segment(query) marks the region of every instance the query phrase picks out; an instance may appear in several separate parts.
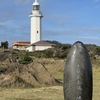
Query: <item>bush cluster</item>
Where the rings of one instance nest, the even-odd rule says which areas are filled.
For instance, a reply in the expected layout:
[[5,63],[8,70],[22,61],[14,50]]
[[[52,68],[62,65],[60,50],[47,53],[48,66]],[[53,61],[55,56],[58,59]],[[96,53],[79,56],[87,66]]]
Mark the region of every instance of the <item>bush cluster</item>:
[[27,55],[26,55],[22,58],[24,59],[19,60],[19,63],[22,64],[28,64],[32,62],[33,62],[32,58]]
[[99,46],[94,49],[94,54],[100,55],[100,47]]

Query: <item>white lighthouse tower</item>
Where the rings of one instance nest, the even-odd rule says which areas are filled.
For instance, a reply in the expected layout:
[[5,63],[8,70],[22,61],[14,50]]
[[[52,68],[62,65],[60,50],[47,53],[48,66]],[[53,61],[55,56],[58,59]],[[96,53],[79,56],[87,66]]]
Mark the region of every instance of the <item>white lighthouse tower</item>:
[[30,40],[31,44],[41,40],[42,38],[41,24],[41,18],[43,17],[41,11],[40,10],[40,6],[38,2],[36,1],[38,0],[35,0],[34,4],[33,2],[33,8],[31,14],[29,16],[31,19],[31,33]]

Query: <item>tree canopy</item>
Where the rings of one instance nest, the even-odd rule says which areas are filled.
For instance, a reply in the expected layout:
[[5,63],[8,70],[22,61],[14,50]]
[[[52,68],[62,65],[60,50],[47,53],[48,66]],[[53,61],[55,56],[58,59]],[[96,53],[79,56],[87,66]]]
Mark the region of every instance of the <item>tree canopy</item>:
[[1,42],[1,47],[5,49],[8,49],[9,44],[8,41],[4,41],[6,42]]

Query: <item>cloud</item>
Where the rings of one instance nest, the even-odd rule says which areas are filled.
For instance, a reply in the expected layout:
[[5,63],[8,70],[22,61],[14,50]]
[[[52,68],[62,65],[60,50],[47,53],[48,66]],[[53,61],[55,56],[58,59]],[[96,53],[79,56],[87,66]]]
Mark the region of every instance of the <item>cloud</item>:
[[55,30],[55,28],[51,30],[50,29],[46,30],[43,30],[42,34],[43,38],[43,40],[54,40],[58,41],[62,43],[71,43],[72,44],[76,41],[81,41],[86,44],[95,44],[100,45],[100,41],[99,43],[100,39],[100,28],[93,28],[79,27],[73,27],[69,26],[65,29],[67,30],[59,30],[59,28],[56,28]]
[[88,33],[90,33],[95,34],[93,33],[97,34],[100,34],[100,28],[83,28],[82,31]]
[[55,36],[55,37],[63,35],[63,36],[65,35],[69,36],[67,35],[71,36],[75,36],[78,37],[76,36],[87,35],[85,36],[90,35],[91,36],[95,35],[99,35],[100,37],[100,28],[86,28],[82,27],[84,28],[78,27],[74,27],[66,26],[66,29],[62,28],[60,29],[56,27],[52,28],[54,29],[49,29],[45,30],[44,28],[43,33],[44,37],[50,37]]
[[83,39],[87,39],[90,40],[88,39],[95,40],[100,40],[100,37],[93,37],[90,36],[86,37],[77,37]]
[[[2,34],[4,33],[0,34],[0,42],[7,41],[9,42],[10,47],[11,47],[13,42],[18,41],[30,41],[29,38],[29,36],[24,35],[26,34],[20,35],[18,34],[17,36],[14,32],[9,35],[10,34]],[[15,34],[15,35],[14,36],[14,34]]]
[[22,24],[16,24],[16,22],[12,20],[10,21],[8,21],[0,23],[0,42],[4,41],[8,41],[10,43],[10,47],[14,41],[29,41],[30,33],[30,29],[28,24],[25,24],[25,21],[22,26]]
[[68,27],[68,31],[72,31],[75,35],[75,32],[77,34],[78,33],[82,34],[86,33],[87,35],[87,33],[92,34],[100,34],[100,28],[94,27],[88,27],[90,28],[85,27],[81,27],[71,26],[67,26],[66,30]]

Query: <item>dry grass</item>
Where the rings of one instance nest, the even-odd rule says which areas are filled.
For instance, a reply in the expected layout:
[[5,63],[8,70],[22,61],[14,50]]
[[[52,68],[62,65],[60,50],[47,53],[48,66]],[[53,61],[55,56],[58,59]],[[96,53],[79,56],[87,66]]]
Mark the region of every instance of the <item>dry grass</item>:
[[100,98],[100,68],[99,67],[95,68],[97,67],[93,68],[93,100],[99,100]]
[[[14,88],[16,89],[12,88],[0,88],[0,100],[64,100],[63,95],[63,87],[61,86],[52,86],[54,87],[49,87],[33,88],[25,88],[27,89],[23,88],[25,89],[21,88]],[[98,67],[96,68],[95,66],[93,69],[93,80],[94,78],[93,83],[94,83],[93,86],[94,87],[93,90],[93,100],[99,100],[100,96],[100,68]],[[57,74],[53,75],[57,77],[57,78],[60,77],[61,79],[62,75],[60,74],[55,75]]]
[[45,87],[33,89],[31,88],[32,89],[27,88],[29,89],[0,89],[0,100],[63,100],[63,99],[62,87],[60,86],[61,87],[57,86],[56,86],[54,87]]

